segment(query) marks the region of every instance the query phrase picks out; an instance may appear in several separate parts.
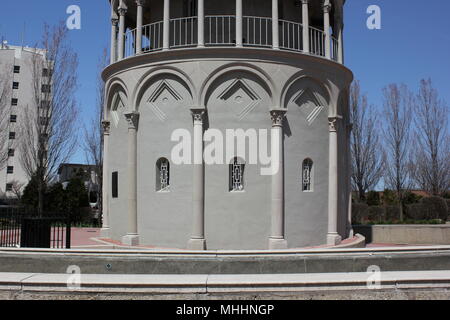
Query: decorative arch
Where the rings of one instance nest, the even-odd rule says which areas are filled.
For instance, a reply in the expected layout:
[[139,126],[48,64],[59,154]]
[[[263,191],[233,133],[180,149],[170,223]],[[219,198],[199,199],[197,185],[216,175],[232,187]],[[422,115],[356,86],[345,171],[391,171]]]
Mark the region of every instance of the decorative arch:
[[112,111],[117,111],[119,108],[128,109],[128,93],[127,88],[124,82],[120,79],[116,78],[111,80],[107,87],[106,93],[105,116],[106,120],[116,120],[116,126],[117,124],[118,118],[114,119]]
[[161,68],[155,68],[151,70],[146,73],[138,80],[138,84],[135,89],[133,93],[133,100],[132,98],[134,108],[137,110],[141,102],[143,96],[149,87],[154,83],[156,79],[160,78],[165,75],[169,75],[173,78],[175,78],[186,88],[189,93],[191,97],[192,101],[196,101],[196,90],[194,85],[190,77],[182,71],[177,68],[171,67],[163,67]]
[[295,77],[288,81],[283,91],[281,99],[281,107],[288,109],[289,104],[294,104],[301,108],[307,122],[310,126],[322,112],[326,112],[330,113],[330,95],[327,87],[317,80],[311,77],[302,74],[301,76]]
[[263,70],[255,66],[250,64],[240,63],[231,63],[226,65],[222,66],[210,73],[209,77],[204,81],[200,88],[198,104],[201,106],[206,106],[209,96],[214,89],[215,83],[221,78],[226,75],[234,72],[238,72],[245,73],[255,78],[261,86],[265,89],[269,96],[271,100],[272,106],[269,107],[275,107],[274,102],[278,99],[274,96],[277,91],[276,86],[273,81],[271,77]]

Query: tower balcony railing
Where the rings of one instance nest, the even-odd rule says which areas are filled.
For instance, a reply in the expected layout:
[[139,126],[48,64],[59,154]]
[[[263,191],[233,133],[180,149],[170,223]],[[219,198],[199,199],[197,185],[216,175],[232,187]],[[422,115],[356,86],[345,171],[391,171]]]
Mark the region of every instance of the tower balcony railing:
[[[204,20],[204,45],[208,47],[231,47],[236,45],[236,17],[232,15],[207,15]],[[272,18],[266,17],[244,16],[242,22],[242,42],[244,47],[254,47],[269,48],[273,47]],[[170,49],[176,49],[194,47],[198,46],[198,18],[194,16],[170,20]],[[303,27],[301,23],[284,20],[279,20],[279,49],[304,53]],[[163,50],[163,21],[142,26],[142,53],[148,53]],[[326,37],[323,31],[313,27],[309,27],[309,54],[326,58]],[[127,31],[125,35],[124,58],[135,56],[136,52],[135,46],[137,33],[134,29]],[[331,60],[339,61],[339,40],[332,36],[330,40],[330,51]]]

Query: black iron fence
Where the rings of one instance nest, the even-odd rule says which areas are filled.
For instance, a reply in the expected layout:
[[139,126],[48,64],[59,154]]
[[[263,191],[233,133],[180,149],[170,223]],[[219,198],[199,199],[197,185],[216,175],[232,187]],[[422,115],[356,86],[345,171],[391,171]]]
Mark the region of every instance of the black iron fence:
[[11,207],[0,208],[0,247],[42,248],[70,249],[71,245],[71,221],[70,216],[63,214],[46,213],[39,215],[28,211],[22,208]]

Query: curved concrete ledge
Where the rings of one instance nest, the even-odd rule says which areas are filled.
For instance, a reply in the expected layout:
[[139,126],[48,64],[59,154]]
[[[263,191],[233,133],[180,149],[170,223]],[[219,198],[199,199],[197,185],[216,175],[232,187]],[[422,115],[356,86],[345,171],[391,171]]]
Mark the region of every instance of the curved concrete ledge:
[[350,241],[334,247],[336,249],[342,248],[340,249],[349,248],[365,248],[366,246],[366,239],[363,235],[359,234],[356,234],[354,238]]
[[10,291],[73,294],[88,293],[97,294],[204,294],[249,293],[260,293],[303,292],[314,291],[381,290],[422,289],[450,289],[450,271],[395,272],[384,272],[380,274],[379,282],[375,288],[367,273],[338,273],[316,274],[288,274],[242,275],[102,275],[82,274],[77,288],[72,287],[71,275],[59,274],[36,274],[0,273],[0,291]]
[[10,249],[0,250],[0,272],[45,273],[65,273],[69,266],[78,266],[83,274],[268,274],[366,272],[369,266],[375,265],[384,271],[401,271],[450,270],[450,246],[391,248],[361,249],[356,248],[332,249],[328,248],[303,250],[263,251],[221,251],[213,252],[154,250],[149,251],[131,250],[77,250],[73,251],[63,250],[52,250]]

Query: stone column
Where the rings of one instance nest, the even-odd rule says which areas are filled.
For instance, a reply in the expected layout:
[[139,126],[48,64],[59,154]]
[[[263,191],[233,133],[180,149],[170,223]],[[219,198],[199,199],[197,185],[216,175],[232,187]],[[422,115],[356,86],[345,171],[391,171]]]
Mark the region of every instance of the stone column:
[[330,15],[331,5],[329,1],[330,0],[325,0],[324,7],[323,5],[324,20],[324,24],[325,44],[325,56],[327,59],[331,59],[331,44],[330,23]]
[[139,244],[138,226],[137,217],[137,134],[139,118],[139,113],[133,111],[125,114],[128,124],[128,158],[127,165],[128,187],[128,231],[127,235],[123,237],[122,242],[127,245],[134,246]]
[[242,0],[236,0],[236,47],[243,47],[243,11]]
[[270,111],[272,122],[271,138],[272,172],[271,223],[271,234],[269,240],[269,249],[273,250],[282,249],[286,249],[288,246],[285,237],[284,197],[284,145],[283,126],[287,109],[273,109]]
[[344,37],[343,33],[344,29],[343,14],[343,9],[341,6],[340,11],[340,12],[338,20],[338,62],[342,64],[344,64]]
[[142,42],[143,22],[143,7],[145,0],[136,0],[137,9],[137,13],[136,38],[136,53],[137,55],[142,53]]
[[191,112],[193,116],[194,126],[194,136],[193,140],[194,152],[193,177],[193,230],[191,238],[188,243],[188,249],[195,250],[206,250],[205,227],[204,200],[204,170],[203,147],[203,120],[205,113],[205,108],[200,107],[198,108],[191,108]]
[[351,174],[352,170],[351,157],[351,145],[350,147],[351,134],[353,129],[353,125],[354,124],[351,123],[347,124],[346,147],[346,155],[347,163],[346,170],[347,170],[346,174],[346,178],[347,188],[346,190],[348,194],[348,220],[347,232],[350,238],[354,237],[354,232],[352,224],[352,199]]
[[109,188],[111,187],[109,183],[109,147],[110,125],[110,121],[102,121],[103,131],[103,155],[102,188],[102,228],[101,233],[102,237],[106,238],[110,238],[109,230],[110,232],[109,217]]
[[203,47],[205,46],[204,39],[205,18],[204,5],[204,0],[198,0],[198,47]]
[[272,29],[273,45],[273,49],[277,50],[278,48],[279,50],[279,12],[278,1],[280,0],[272,0]]
[[302,16],[303,36],[303,52],[306,53],[310,53],[310,43],[309,12],[309,0],[302,0]]
[[125,16],[128,10],[124,7],[120,7],[118,10],[119,16],[119,23],[118,44],[118,59],[119,61],[123,59],[124,58],[125,38]]
[[164,0],[163,24],[163,50],[169,50],[170,48],[170,0]]
[[338,175],[338,127],[340,120],[338,117],[330,117],[329,120],[329,185],[328,208],[328,224],[327,245],[338,245],[342,240],[341,236],[338,233],[338,203],[339,199],[338,192],[339,192]]
[[110,64],[112,64],[116,62],[117,56],[117,32],[119,20],[118,19],[113,17],[111,20],[111,26],[112,24],[111,31],[111,45],[110,60]]

